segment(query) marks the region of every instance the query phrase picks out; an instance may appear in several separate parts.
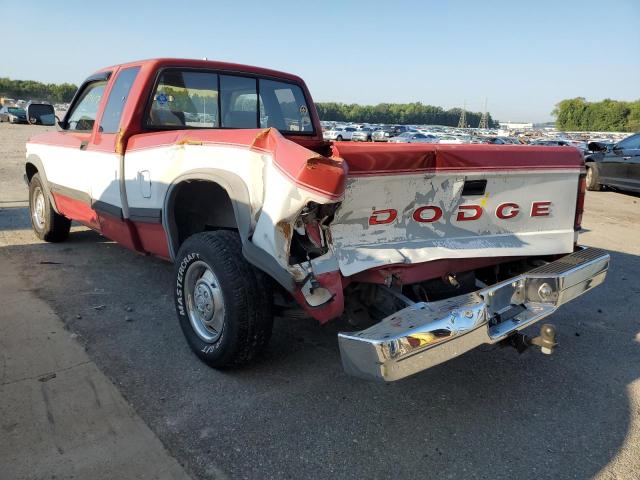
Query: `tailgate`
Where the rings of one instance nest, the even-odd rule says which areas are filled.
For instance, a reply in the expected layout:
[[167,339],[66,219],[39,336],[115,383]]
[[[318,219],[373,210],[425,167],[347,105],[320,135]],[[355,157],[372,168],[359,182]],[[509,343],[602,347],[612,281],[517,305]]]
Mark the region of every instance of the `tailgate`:
[[575,238],[574,225],[578,183],[582,160],[580,153],[572,148],[477,145],[374,145],[334,146],[334,155],[343,158],[350,166],[343,202],[330,227],[333,246],[343,275],[348,276],[368,269],[394,264],[412,264],[441,259],[545,255],[572,252]]

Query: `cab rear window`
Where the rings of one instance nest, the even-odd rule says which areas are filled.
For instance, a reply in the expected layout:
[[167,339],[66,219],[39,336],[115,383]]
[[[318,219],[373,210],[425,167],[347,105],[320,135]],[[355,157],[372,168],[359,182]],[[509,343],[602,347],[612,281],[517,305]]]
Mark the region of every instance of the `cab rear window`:
[[295,84],[268,79],[198,70],[164,69],[160,75],[150,101],[146,122],[147,127],[165,129],[213,128],[252,129],[274,127],[283,133],[296,134],[309,134],[314,132],[309,109],[302,89]]

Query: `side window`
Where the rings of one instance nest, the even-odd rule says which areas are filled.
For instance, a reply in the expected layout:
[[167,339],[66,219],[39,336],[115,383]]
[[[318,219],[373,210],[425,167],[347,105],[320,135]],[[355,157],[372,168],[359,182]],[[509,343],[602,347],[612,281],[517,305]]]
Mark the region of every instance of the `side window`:
[[104,92],[107,81],[98,81],[90,84],[85,88],[70,114],[67,121],[67,129],[73,131],[88,131],[92,130],[96,119],[99,104]]
[[140,67],[130,67],[119,72],[109,96],[100,124],[99,132],[106,133],[117,133],[118,131],[122,112],[131,88],[136,77]]
[[256,88],[256,79],[252,78],[227,75],[220,75],[220,93],[222,120],[222,127],[229,128],[258,128],[258,102]]
[[282,82],[264,79],[260,79],[260,83],[259,87],[261,112],[260,119],[260,128],[274,127],[283,132],[313,132],[313,127],[311,121],[308,107],[303,93],[300,87],[296,85]]
[[166,69],[161,75],[152,96],[146,125],[153,127],[204,128],[215,128],[219,126],[218,102],[218,75],[214,73],[171,69]]
[[618,143],[617,146],[618,148],[626,150],[636,149],[640,149],[640,134],[634,135],[623,140]]

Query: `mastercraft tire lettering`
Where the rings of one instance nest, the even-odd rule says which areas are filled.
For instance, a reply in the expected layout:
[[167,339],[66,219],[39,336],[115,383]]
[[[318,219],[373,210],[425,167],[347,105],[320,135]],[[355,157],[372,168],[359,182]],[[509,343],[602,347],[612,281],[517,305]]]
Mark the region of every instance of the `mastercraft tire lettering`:
[[239,235],[232,231],[220,230],[196,234],[186,240],[179,250],[176,260],[175,306],[181,328],[191,349],[202,361],[215,368],[244,364],[253,360],[268,342],[272,330],[271,289],[263,274],[250,265],[243,257]]

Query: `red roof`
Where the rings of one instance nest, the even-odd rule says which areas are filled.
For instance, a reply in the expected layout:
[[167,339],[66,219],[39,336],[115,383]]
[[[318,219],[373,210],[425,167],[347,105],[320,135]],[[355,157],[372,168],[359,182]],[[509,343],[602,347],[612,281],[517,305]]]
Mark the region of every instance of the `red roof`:
[[173,58],[155,58],[124,63],[103,68],[97,72],[109,71],[117,67],[123,67],[148,65],[154,67],[169,67],[173,66],[178,67],[203,68],[221,70],[225,70],[233,72],[241,72],[287,79],[297,83],[302,83],[302,79],[295,75],[275,70],[253,66],[233,63],[214,61],[193,59]]

